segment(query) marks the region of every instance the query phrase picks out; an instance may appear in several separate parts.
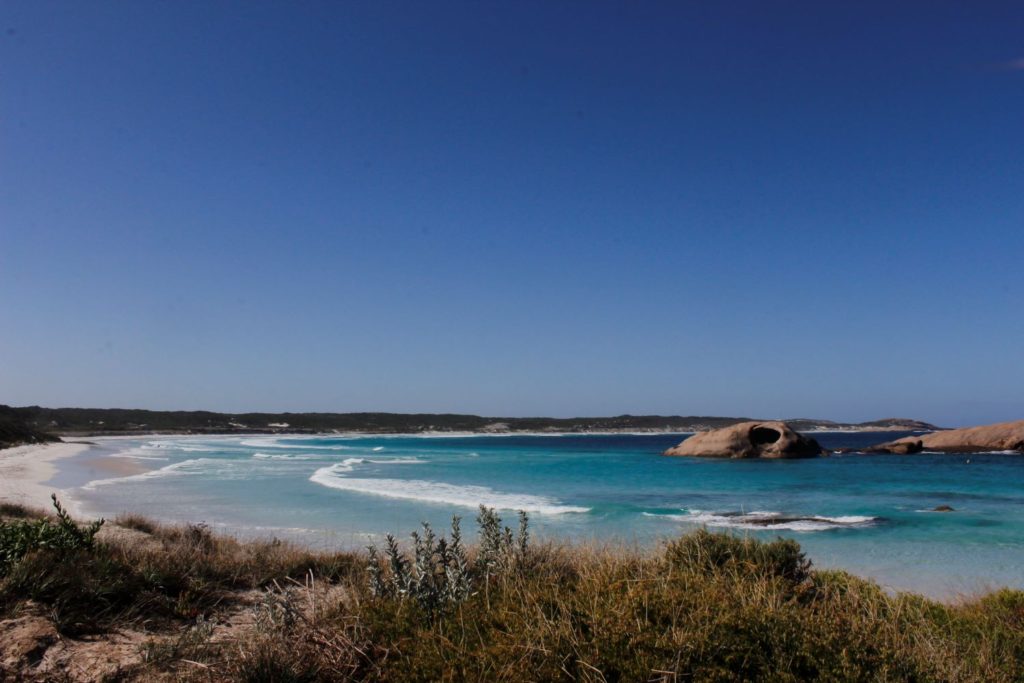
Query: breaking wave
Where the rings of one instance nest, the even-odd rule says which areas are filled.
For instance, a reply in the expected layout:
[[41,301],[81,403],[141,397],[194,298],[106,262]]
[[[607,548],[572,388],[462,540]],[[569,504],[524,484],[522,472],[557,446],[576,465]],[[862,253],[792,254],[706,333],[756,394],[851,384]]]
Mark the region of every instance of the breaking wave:
[[[357,449],[353,446],[335,445],[323,446],[301,443],[282,443],[276,438],[254,438],[242,440],[239,445],[250,447],[261,448],[269,448],[295,450],[326,450],[330,451],[351,450]],[[291,438],[294,440],[300,440],[293,437]]]
[[311,454],[305,454],[295,453],[297,454],[282,453],[270,454],[257,452],[252,454],[253,458],[268,460],[306,460],[318,458],[319,456]]
[[525,494],[502,493],[484,486],[451,484],[433,481],[379,478],[354,478],[346,476],[356,465],[371,462],[382,464],[412,464],[420,461],[414,458],[379,461],[351,458],[340,463],[319,469],[310,477],[310,481],[330,488],[383,497],[472,508],[484,505],[498,509],[527,511],[542,514],[587,513],[591,508],[563,505],[547,497]]
[[758,530],[784,530],[808,532],[847,528],[862,528],[872,526],[882,521],[879,517],[855,515],[842,516],[788,515],[780,512],[770,511],[728,512],[716,513],[693,509],[681,511],[685,514],[662,514],[643,512],[644,516],[655,517],[710,527]]
[[200,458],[187,460],[169,465],[162,468],[128,476],[109,478],[90,481],[81,488],[85,490],[93,490],[97,487],[112,484],[117,484],[134,481],[141,481],[163,477],[196,474],[204,471],[201,466],[219,462],[211,459]]
[[173,450],[185,452],[216,452],[220,449],[207,447],[186,445],[177,442],[165,441],[153,441],[141,446],[139,449],[149,451],[154,450],[158,451],[167,450]]

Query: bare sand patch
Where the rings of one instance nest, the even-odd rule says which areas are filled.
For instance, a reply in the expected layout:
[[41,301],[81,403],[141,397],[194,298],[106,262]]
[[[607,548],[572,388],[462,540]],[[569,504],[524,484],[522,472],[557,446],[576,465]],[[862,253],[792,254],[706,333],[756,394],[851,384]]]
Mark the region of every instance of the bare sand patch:
[[0,501],[15,503],[36,508],[47,509],[51,506],[50,495],[57,492],[63,502],[67,502],[71,510],[75,510],[73,503],[64,491],[45,484],[56,474],[56,461],[77,455],[89,448],[89,444],[59,442],[61,443],[35,444],[0,450]]

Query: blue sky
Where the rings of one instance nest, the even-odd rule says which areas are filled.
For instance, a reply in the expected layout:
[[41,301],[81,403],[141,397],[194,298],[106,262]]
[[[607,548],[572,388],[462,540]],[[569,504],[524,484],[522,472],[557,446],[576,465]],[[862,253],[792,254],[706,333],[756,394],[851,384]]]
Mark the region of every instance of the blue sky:
[[4,2],[0,27],[0,403],[163,409],[452,411],[497,415],[720,414],[861,420],[900,414],[952,425],[1024,418],[1024,7],[1021,3],[577,2],[456,3],[44,2]]

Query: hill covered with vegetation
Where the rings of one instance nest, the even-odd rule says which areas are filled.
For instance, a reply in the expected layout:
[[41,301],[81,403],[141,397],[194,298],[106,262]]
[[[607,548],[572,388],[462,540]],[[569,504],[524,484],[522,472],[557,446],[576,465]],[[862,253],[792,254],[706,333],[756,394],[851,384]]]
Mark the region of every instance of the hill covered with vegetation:
[[35,422],[29,418],[20,410],[0,405],[0,449],[21,445],[59,441],[57,437],[43,431],[35,426]]
[[[363,432],[386,433],[455,432],[503,433],[508,432],[584,432],[618,431],[683,432],[722,427],[751,419],[742,417],[627,415],[608,417],[550,418],[542,417],[489,417],[459,414],[345,413],[221,413],[205,411],[155,411],[136,409],[47,408],[33,406],[4,409],[33,429],[60,434],[118,434],[156,432],[207,433],[307,432]],[[889,420],[858,424],[840,423],[824,420],[801,419],[793,422],[795,429],[935,429],[934,425],[912,420]]]

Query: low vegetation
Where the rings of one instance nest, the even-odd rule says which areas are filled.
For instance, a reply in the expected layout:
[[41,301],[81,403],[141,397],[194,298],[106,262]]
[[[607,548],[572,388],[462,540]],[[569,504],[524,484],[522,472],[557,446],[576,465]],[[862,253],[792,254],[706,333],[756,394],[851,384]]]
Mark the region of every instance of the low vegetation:
[[56,514],[55,519],[46,518],[28,519],[23,509],[9,508],[19,519],[9,522],[0,522],[0,576],[7,574],[11,568],[28,554],[44,550],[48,552],[55,560],[60,561],[67,555],[81,551],[87,551],[93,548],[95,536],[105,521],[101,519],[82,527],[75,523],[53,494],[52,499]]
[[[463,414],[335,413],[220,413],[206,411],[155,411],[136,409],[47,408],[37,406],[13,407],[0,405],[0,421],[6,414],[35,430],[65,434],[142,434],[156,432],[212,434],[266,432],[317,433],[336,431],[345,432],[401,433],[487,431],[503,432],[688,431],[722,427],[750,420],[745,417],[630,415],[603,417],[551,418],[543,417],[491,417]],[[857,424],[838,423],[825,420],[797,419],[789,423],[796,430],[820,428],[872,428],[935,429],[933,425],[913,420],[893,419]]]
[[[815,570],[794,541],[765,542],[699,531],[668,542],[656,550],[584,547],[532,541],[524,514],[513,531],[492,510],[480,510],[478,542],[466,548],[458,519],[442,538],[426,525],[404,545],[392,538],[367,552],[313,553],[279,541],[244,543],[211,533],[204,526],[166,527],[135,516],[103,525],[76,525],[58,506],[56,516],[44,519],[9,506],[0,525],[0,678],[49,680],[436,681],[656,681],[819,680],[842,681],[1024,681],[1024,593],[1006,590],[950,605],[911,595],[887,595],[877,585],[841,572]],[[38,642],[33,648],[7,635],[32,623]],[[108,644],[106,659],[83,654],[100,643]]]
[[0,404],[0,449],[26,444],[33,444],[59,441],[59,439],[36,426],[34,421],[22,410]]

